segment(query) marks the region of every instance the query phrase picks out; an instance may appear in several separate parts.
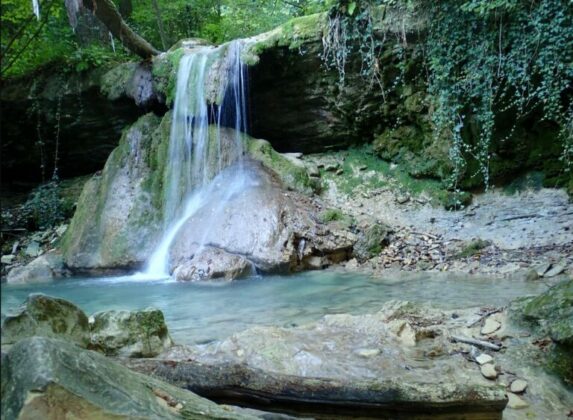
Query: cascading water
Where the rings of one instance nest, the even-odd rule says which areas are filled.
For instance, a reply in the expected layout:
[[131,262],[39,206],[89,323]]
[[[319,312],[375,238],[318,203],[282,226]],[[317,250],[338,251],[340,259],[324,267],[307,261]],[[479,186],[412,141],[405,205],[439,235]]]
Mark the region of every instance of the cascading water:
[[[176,95],[174,104],[167,164],[164,179],[164,236],[148,262],[145,276],[151,278],[169,277],[169,248],[185,221],[204,205],[207,198],[217,194],[219,206],[211,210],[211,219],[216,220],[227,199],[250,183],[242,163],[243,147],[243,133],[247,131],[246,108],[246,68],[240,60],[241,46],[240,40],[218,47],[200,47],[187,52],[180,60],[177,77]],[[232,163],[233,176],[222,179],[218,174]],[[234,129],[233,136],[221,135],[226,126]],[[197,238],[197,243],[202,246],[203,238]],[[221,105],[211,105],[215,101]]]

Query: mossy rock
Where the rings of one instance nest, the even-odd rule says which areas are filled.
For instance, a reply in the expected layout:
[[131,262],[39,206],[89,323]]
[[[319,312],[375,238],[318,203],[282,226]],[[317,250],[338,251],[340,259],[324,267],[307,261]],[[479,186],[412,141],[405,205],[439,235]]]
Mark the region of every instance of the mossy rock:
[[247,151],[250,157],[261,162],[267,168],[274,172],[279,178],[285,186],[291,189],[308,194],[311,194],[319,189],[319,182],[315,179],[309,176],[307,169],[302,162],[299,163],[275,151],[269,142],[264,140],[247,137]]
[[353,248],[353,254],[360,262],[365,261],[378,255],[387,243],[387,239],[391,229],[387,226],[380,223],[376,223],[362,230],[358,237],[357,241]]
[[173,345],[165,321],[163,313],[159,309],[149,308],[141,311],[119,311],[115,310],[100,312],[93,315],[94,321],[91,326],[91,339],[90,348],[111,356],[134,357],[152,357],[156,356]]
[[17,343],[8,354],[2,353],[1,374],[2,393],[0,414],[3,419],[99,419],[123,420],[134,419],[148,420],[155,419],[234,419],[243,420],[256,418],[248,413],[230,406],[222,407],[189,391],[168,384],[152,377],[137,373],[96,352],[86,350],[65,341],[43,337],[33,337]]
[[521,315],[524,320],[532,322],[536,324],[548,332],[551,338],[556,342],[569,347],[573,350],[573,280],[568,280],[561,283],[551,288],[546,292],[534,298],[529,299],[523,306],[521,310]]
[[38,336],[60,338],[74,343],[82,347],[87,347],[90,339],[88,319],[84,312],[74,304],[65,300],[41,294],[30,294],[17,313],[5,317],[2,321],[2,347],[10,346],[27,337]]

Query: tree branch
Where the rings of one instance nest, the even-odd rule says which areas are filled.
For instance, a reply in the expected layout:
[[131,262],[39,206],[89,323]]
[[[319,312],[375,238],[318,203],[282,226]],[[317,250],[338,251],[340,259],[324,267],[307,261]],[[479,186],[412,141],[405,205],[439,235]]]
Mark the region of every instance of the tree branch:
[[122,18],[114,3],[110,0],[83,0],[83,6],[92,11],[97,18],[105,25],[112,34],[122,42],[125,47],[135,54],[145,59],[147,59],[159,54],[161,52],[156,49],[148,42],[131,29]]

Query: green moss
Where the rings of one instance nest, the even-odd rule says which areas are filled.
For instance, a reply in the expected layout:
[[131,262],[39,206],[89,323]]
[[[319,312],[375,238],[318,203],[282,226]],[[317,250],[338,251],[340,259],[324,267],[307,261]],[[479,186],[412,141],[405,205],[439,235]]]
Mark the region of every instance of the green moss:
[[[392,188],[407,192],[413,196],[418,196],[423,193],[429,197],[435,204],[442,204],[441,198],[445,191],[443,184],[439,181],[434,179],[418,179],[411,176],[407,169],[402,165],[394,165],[378,157],[371,145],[365,145],[334,153],[327,153],[319,156],[328,156],[332,155],[343,160],[341,167],[342,173],[338,174],[321,169],[320,173],[325,185],[332,181],[338,190],[348,195],[353,195],[382,188]],[[308,159],[313,159],[311,154]]]
[[184,53],[184,49],[180,48],[162,54],[154,59],[152,69],[154,90],[165,97],[165,102],[167,106],[171,106],[175,98],[176,83],[178,67],[179,62]]
[[326,17],[326,13],[320,13],[311,15],[295,18],[287,22],[273,30],[253,38],[254,41],[247,45],[242,54],[243,61],[248,65],[254,65],[258,63],[260,54],[266,50],[275,47],[287,47],[290,49],[298,49],[306,42],[310,40],[315,41],[320,41],[325,27]]
[[307,171],[303,164],[297,164],[292,160],[282,155],[274,150],[269,142],[265,140],[255,139],[248,137],[246,139],[248,153],[252,158],[261,162],[266,167],[276,173],[286,187],[305,193],[311,193],[317,190],[319,186],[317,182],[309,176]]
[[468,258],[478,254],[483,249],[490,245],[490,242],[481,239],[477,239],[472,241],[461,250],[456,256],[458,258]]
[[101,83],[101,90],[103,94],[107,96],[108,99],[113,100],[117,100],[125,94],[126,88],[134,73],[139,63],[131,62],[127,63],[123,63],[116,66],[102,76]]
[[344,216],[344,215],[341,210],[337,209],[329,209],[325,211],[320,215],[320,217],[321,221],[325,223],[331,222],[332,221],[336,221],[343,220]]

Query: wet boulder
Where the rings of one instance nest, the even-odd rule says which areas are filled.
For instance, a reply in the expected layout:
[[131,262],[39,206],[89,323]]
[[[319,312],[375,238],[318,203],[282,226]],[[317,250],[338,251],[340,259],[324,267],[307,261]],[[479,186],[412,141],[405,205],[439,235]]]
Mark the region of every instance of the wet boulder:
[[10,284],[44,283],[52,281],[54,278],[61,277],[66,274],[66,272],[62,256],[55,253],[47,253],[36,258],[26,265],[13,268],[8,274],[6,281]]
[[153,357],[173,345],[162,312],[157,309],[149,308],[141,311],[120,311],[114,310],[99,312],[93,315],[93,322],[90,326],[91,338],[90,348],[111,356],[136,357]]
[[239,409],[219,406],[188,391],[167,384],[159,380],[136,373],[95,352],[86,350],[67,342],[43,337],[33,337],[18,343],[8,354],[2,354],[1,373],[2,394],[1,399],[1,417],[5,419],[32,418],[58,419],[62,418],[95,419],[179,419],[183,418],[222,419],[252,419],[256,417]]
[[183,263],[175,268],[173,275],[177,280],[186,281],[220,280],[229,281],[246,276],[254,271],[251,263],[243,256],[231,254],[223,250],[215,248],[208,247],[192,257],[192,259]]
[[40,336],[64,339],[83,347],[87,347],[90,339],[88,318],[82,310],[73,304],[63,299],[56,298],[41,294],[31,294],[16,313],[7,315],[2,321],[2,347],[10,346],[25,338],[33,336]]

